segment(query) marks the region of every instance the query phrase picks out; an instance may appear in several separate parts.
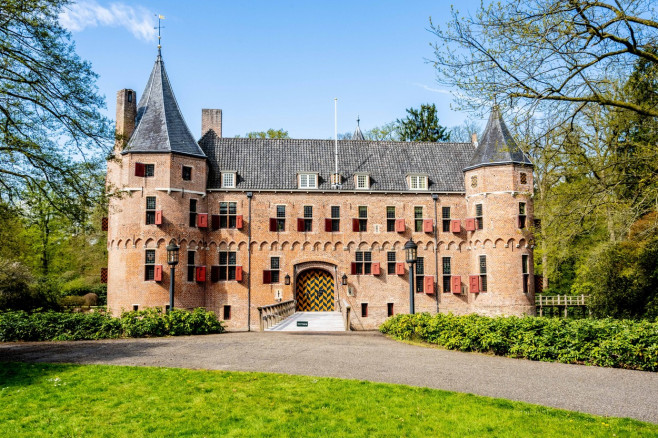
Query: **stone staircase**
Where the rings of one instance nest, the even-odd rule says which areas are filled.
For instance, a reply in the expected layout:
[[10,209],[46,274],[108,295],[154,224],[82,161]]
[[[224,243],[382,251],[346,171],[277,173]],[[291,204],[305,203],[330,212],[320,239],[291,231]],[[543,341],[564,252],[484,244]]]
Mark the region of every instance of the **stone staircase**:
[[297,312],[275,325],[264,330],[269,331],[284,331],[288,332],[292,331],[305,332],[324,332],[345,331],[345,327],[342,314],[339,312]]

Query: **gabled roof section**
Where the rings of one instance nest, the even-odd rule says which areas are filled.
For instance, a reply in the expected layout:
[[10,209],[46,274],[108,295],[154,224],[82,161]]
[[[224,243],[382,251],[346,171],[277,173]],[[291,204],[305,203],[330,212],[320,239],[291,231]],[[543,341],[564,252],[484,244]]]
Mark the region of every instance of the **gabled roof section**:
[[497,106],[493,106],[492,110],[484,132],[477,148],[468,166],[464,168],[464,171],[484,166],[504,164],[523,164],[532,166],[532,163],[525,155],[515,142],[501,115]]
[[[237,170],[236,190],[298,190],[297,177],[299,172],[318,173],[318,190],[331,190],[331,176],[334,172],[334,140],[274,139],[220,138],[209,131],[199,142],[209,159],[208,189],[221,189],[220,172],[225,169]],[[354,175],[360,173],[368,173],[370,178],[370,191],[413,192],[408,188],[406,175],[411,174],[425,174],[429,176],[428,189],[423,192],[456,192],[461,193],[465,191],[462,169],[468,164],[473,152],[473,146],[469,143],[427,143],[339,140],[338,154],[339,172],[342,176],[342,190],[355,190]]]
[[122,153],[177,153],[190,156],[205,157],[205,155],[192,135],[180,111],[165,69],[162,57],[158,55],[144,92],[139,102],[137,109],[136,127],[126,147]]

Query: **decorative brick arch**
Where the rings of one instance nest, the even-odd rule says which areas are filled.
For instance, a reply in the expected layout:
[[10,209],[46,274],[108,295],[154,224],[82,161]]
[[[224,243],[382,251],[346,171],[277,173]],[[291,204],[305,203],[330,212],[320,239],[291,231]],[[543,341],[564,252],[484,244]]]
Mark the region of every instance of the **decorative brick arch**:
[[335,310],[339,309],[340,288],[340,284],[338,276],[337,266],[335,263],[327,261],[314,260],[312,261],[305,261],[294,264],[294,275],[291,283],[293,286],[293,293],[296,298],[297,294],[297,279],[299,275],[308,270],[317,269],[323,270],[330,274],[333,279],[334,285],[334,308]]

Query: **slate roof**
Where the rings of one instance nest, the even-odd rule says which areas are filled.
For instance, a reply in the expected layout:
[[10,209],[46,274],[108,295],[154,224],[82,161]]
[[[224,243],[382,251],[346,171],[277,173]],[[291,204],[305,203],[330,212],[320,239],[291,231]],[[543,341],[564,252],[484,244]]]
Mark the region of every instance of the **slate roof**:
[[358,120],[357,121],[357,126],[352,136],[352,140],[365,140],[364,136],[361,131],[360,128]]
[[159,152],[168,153],[172,152],[192,156],[205,157],[205,155],[192,135],[184,120],[177,103],[165,69],[162,58],[159,54],[137,108],[136,128],[122,153]]
[[[237,171],[236,190],[297,190],[297,173],[314,172],[319,173],[318,190],[331,190],[330,176],[334,168],[334,140],[219,138],[211,130],[199,142],[208,157],[210,169],[207,189],[220,189],[220,171],[225,170]],[[338,170],[343,177],[342,190],[354,190],[354,173],[369,173],[372,191],[408,191],[406,176],[409,172],[429,175],[428,192],[465,192],[462,169],[469,163],[474,150],[472,143],[422,143],[339,140]]]
[[510,163],[524,164],[532,166],[532,163],[525,155],[515,142],[500,113],[498,107],[494,106],[492,110],[487,124],[474,155],[464,170],[468,170],[483,166],[501,164],[512,164]]

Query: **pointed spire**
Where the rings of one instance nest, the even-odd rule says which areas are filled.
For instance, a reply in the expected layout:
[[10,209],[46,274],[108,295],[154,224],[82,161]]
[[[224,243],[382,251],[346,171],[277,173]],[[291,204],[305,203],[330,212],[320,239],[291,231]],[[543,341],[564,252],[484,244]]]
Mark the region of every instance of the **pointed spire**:
[[177,153],[194,156],[206,157],[191,133],[179,109],[160,54],[159,53],[144,91],[137,107],[136,127],[123,153],[142,152],[167,153]]
[[357,116],[357,126],[352,136],[352,140],[365,140],[365,138],[360,129],[360,119],[358,115]]
[[532,163],[525,155],[515,142],[500,113],[498,105],[494,105],[485,129],[473,156],[469,164],[464,170],[470,170],[479,167],[491,165],[518,163],[532,166]]

